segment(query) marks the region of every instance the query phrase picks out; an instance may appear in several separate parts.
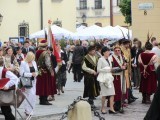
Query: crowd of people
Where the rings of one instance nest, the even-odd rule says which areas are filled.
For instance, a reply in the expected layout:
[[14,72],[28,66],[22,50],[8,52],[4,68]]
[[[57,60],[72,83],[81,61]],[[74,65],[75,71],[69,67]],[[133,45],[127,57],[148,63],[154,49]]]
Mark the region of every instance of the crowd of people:
[[[143,48],[141,42],[141,41],[136,38],[131,42],[130,40],[122,39],[115,43],[111,45],[108,44],[109,40],[106,39],[98,41],[84,41],[76,40],[73,44],[67,43],[65,48],[61,48],[60,42],[57,42],[57,49],[59,53],[61,60],[61,64],[57,63],[56,57],[53,53],[53,48],[48,46],[47,40],[41,40],[38,46],[27,40],[23,43],[13,44],[10,42],[4,42],[3,46],[0,49],[0,74],[1,78],[10,78],[10,82],[3,88],[6,90],[13,85],[18,83],[20,77],[25,77],[29,78],[32,82],[32,88],[23,88],[24,94],[27,98],[33,107],[34,110],[35,106],[36,100],[36,95],[40,96],[39,97],[39,105],[52,105],[49,101],[55,100],[54,94],[60,95],[64,93],[64,89],[67,79],[67,71],[69,74],[72,70],[73,76],[73,82],[81,82],[84,77],[84,87],[83,98],[88,98],[88,103],[92,106],[90,107],[96,108],[94,101],[96,97],[101,96],[101,114],[107,114],[106,107],[107,105],[110,109],[107,111],[111,114],[123,113],[123,108],[134,102],[137,98],[133,95],[133,90],[135,89],[139,90],[142,94],[142,104],[151,104],[151,95],[156,93],[151,106],[144,120],[152,120],[151,118],[154,113],[152,112],[153,110],[152,106],[158,105],[159,94],[156,89],[158,88],[159,91],[159,86],[157,87],[157,80],[160,77],[157,77],[156,70],[160,62],[160,49],[157,41],[155,37],[151,37],[153,38],[148,39]],[[1,106],[2,113],[5,117],[6,120],[15,120],[13,115],[9,106]],[[25,100],[24,107],[26,116],[33,115],[32,109]],[[4,76],[2,71],[6,71]],[[160,119],[159,116],[153,115]],[[159,119],[152,119],[157,120]]]

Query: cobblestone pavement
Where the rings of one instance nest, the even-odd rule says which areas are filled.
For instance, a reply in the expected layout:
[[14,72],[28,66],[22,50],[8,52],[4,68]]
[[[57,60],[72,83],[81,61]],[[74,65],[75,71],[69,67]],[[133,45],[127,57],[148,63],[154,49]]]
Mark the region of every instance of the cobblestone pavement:
[[[139,94],[138,90],[134,90],[134,95],[140,99],[137,100],[133,103],[129,105],[125,108],[124,109],[125,113],[123,114],[111,115],[110,116],[108,112],[106,115],[102,115],[102,117],[103,117],[107,120],[143,120],[144,117],[149,107],[149,105],[147,105],[141,104],[141,102],[142,98],[140,92]],[[78,91],[76,92],[82,95],[83,87],[83,82],[79,83],[75,83],[71,81],[68,80],[68,82],[66,88],[66,94],[70,92],[71,94],[73,90],[74,91]],[[38,119],[41,120],[59,120],[62,115],[55,115],[55,116]],[[95,105],[99,108],[98,112],[100,112],[100,110],[101,100],[99,96],[95,101]],[[98,118],[93,115],[92,115],[93,120],[99,120]],[[74,90],[75,87],[74,86],[76,85],[79,84],[78,87],[80,87]],[[107,110],[109,109],[108,107]],[[67,120],[66,118],[65,120]],[[75,97],[76,99],[76,96]]]
[[[72,74],[68,74],[67,79],[68,77],[67,83],[65,89],[65,93],[58,96],[59,95],[55,95],[55,101],[52,102],[53,105],[51,106],[43,106],[39,105],[39,100],[37,96],[37,102],[33,118],[31,119],[34,120],[59,120],[63,113],[67,110],[67,106],[72,103],[74,99],[75,99],[79,96],[82,96],[83,94],[83,87],[84,89],[83,81],[79,82],[81,83],[73,82],[73,79]],[[138,100],[130,105],[126,108],[124,108],[125,112],[124,114],[110,115],[108,113],[104,115],[101,115],[107,120],[143,120],[144,115],[145,117],[146,112],[149,107],[149,105],[145,105],[141,104],[141,98],[142,100],[140,93],[137,91],[139,90],[134,90],[134,95],[139,98]],[[95,101],[95,105],[100,109],[98,110],[100,113],[101,100],[99,96]],[[23,105],[20,105],[22,106],[18,109],[23,116],[24,116],[24,112]],[[99,120],[98,118],[93,115],[93,120]],[[0,115],[0,120],[4,120],[4,119],[2,115]],[[106,108],[107,110],[110,108]]]

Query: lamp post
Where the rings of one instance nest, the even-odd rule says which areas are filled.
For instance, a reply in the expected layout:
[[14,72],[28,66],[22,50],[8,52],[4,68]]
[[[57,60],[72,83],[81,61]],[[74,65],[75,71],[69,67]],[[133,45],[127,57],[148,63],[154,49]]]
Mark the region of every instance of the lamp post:
[[82,18],[83,23],[87,22],[86,21],[86,15],[84,14],[83,13]]
[[0,27],[3,19],[3,17],[0,13]]

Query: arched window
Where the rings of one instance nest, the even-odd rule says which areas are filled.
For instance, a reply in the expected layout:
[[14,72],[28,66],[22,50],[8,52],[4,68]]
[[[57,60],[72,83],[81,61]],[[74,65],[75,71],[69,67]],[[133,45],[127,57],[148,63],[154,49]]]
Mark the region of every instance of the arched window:
[[102,7],[102,0],[95,0],[95,9],[101,9]]

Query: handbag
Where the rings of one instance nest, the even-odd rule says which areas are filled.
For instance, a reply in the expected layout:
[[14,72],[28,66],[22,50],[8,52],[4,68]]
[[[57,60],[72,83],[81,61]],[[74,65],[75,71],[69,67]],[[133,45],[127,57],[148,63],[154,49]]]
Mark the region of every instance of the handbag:
[[22,87],[29,88],[33,87],[31,78],[29,77],[24,77],[24,73],[23,72],[23,76],[20,77],[20,83]]
[[[15,90],[0,90],[0,106],[8,106],[12,105],[15,106],[15,101],[16,103],[15,99],[16,101],[15,96]],[[20,91],[22,90],[17,89],[19,90],[16,90],[17,100],[17,107],[19,107],[21,105],[25,98],[24,94]]]

